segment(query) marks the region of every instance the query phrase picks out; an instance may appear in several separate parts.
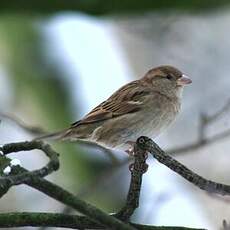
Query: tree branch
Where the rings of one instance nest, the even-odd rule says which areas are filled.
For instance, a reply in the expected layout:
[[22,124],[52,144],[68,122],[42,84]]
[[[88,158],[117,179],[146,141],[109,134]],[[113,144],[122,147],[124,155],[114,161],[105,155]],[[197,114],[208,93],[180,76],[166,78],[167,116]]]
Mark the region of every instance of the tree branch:
[[65,190],[57,185],[54,184],[48,181],[41,178],[32,178],[34,179],[26,183],[28,185],[38,190],[64,204],[73,208],[74,209],[87,216],[94,221],[112,229],[133,229],[132,227],[125,224],[113,217],[108,215],[108,214],[92,205],[80,199],[76,196]]
[[211,193],[214,193],[222,195],[230,195],[230,186],[228,185],[223,184],[214,182],[206,179],[200,176],[189,169],[179,162],[174,159],[163,151],[156,143],[149,138],[144,136],[138,138],[137,143],[139,147],[146,151],[147,151],[156,159],[161,163],[163,164],[172,170],[177,173],[190,182],[201,189]]
[[[112,216],[107,214],[93,206],[81,200],[67,191],[56,185],[42,178],[38,177],[39,173],[29,177],[26,176],[35,171],[29,172],[25,169],[19,166],[16,167],[16,168],[8,178],[15,178],[20,175],[24,175],[27,179],[21,180],[20,183],[24,183],[69,206],[86,215],[86,217],[61,214],[53,214],[47,215],[43,213],[16,213],[0,214],[0,227],[39,226],[55,226],[81,229],[86,228],[93,229],[107,227],[111,229],[169,229],[171,228],[149,226],[133,224],[129,225],[125,224]],[[135,160],[131,172],[131,179],[129,192],[127,198],[126,204],[116,216],[128,222],[128,220],[138,206],[141,186],[142,176],[146,170],[146,152],[144,151],[137,145],[135,148]],[[4,145],[0,150],[6,155],[12,152],[16,152],[24,150],[30,150],[37,148],[42,150],[51,158],[56,160],[57,155],[50,147],[50,146],[41,142],[22,142],[20,143],[15,143]],[[5,186],[0,186],[0,194],[6,191]],[[13,185],[8,185],[7,190]],[[188,229],[186,228],[177,228],[180,229]],[[176,229],[175,227],[170,229]]]
[[137,207],[138,209],[139,204],[139,200],[143,174],[145,173],[148,166],[146,163],[146,151],[144,151],[137,146],[139,145],[135,145],[134,150],[134,156],[135,160],[133,164],[130,165],[131,177],[130,185],[125,206],[115,215],[120,219],[126,221],[128,221],[134,212]]
[[187,153],[191,151],[194,151],[209,144],[212,144],[230,136],[230,131],[229,129],[221,132],[210,137],[205,137],[205,132],[208,126],[219,120],[221,116],[230,110],[230,99],[228,99],[222,108],[221,108],[213,114],[212,115],[208,115],[203,112],[201,113],[200,117],[198,133],[198,140],[194,143],[190,144],[180,147],[168,150],[166,152],[173,155],[179,154],[183,154]]
[[[64,228],[83,229],[103,229],[103,226],[96,223],[90,220],[86,216],[70,215],[54,213],[41,213],[25,212],[19,213],[15,213],[8,213],[0,214],[0,228],[27,227],[25,226],[37,227],[41,226],[46,227],[60,227]],[[166,226],[155,226],[145,225],[130,223],[135,229],[144,230],[205,230],[203,229],[198,229],[184,227],[180,227],[172,226],[174,227]]]
[[21,128],[30,134],[35,135],[39,135],[37,136],[43,135],[47,133],[43,128],[36,126],[32,126],[25,123],[25,122],[14,115],[9,113],[0,112],[0,117],[7,119],[13,122]]
[[169,154],[172,155],[185,154],[191,151],[194,151],[206,146],[210,144],[212,144],[224,139],[230,137],[230,130],[227,130],[215,135],[212,135],[214,136],[208,138],[204,138],[199,140],[194,143],[185,145],[185,146],[174,148],[165,151]]
[[15,172],[15,175],[5,176],[1,176],[0,179],[0,198],[8,191],[10,187],[24,183],[31,180],[34,177],[44,177],[50,174],[54,171],[58,170],[59,166],[58,153],[55,152],[49,145],[42,142],[38,142],[32,141],[34,142],[22,142],[7,144],[2,147],[0,147],[0,151],[5,155],[9,154],[13,152],[26,151],[37,149],[41,150],[48,156],[50,160],[47,165],[46,165],[40,169],[36,170],[30,172],[26,171],[20,173],[18,169],[21,168],[18,166],[12,167]]
[[[146,170],[146,151],[150,152],[153,157],[180,175],[193,184],[206,191],[223,195],[230,195],[230,186],[214,182],[206,179],[196,174],[164,152],[157,144],[147,137],[139,137],[134,150],[135,152],[135,161],[132,167],[130,187],[125,206],[114,216],[109,215],[97,208],[81,200],[77,197],[60,187],[38,176],[45,176],[47,173],[39,173],[32,175],[36,171],[29,172],[18,165],[12,172],[10,176],[1,177],[0,190],[0,194],[4,194],[12,185],[17,184],[24,183],[63,203],[68,206],[73,208],[81,213],[86,215],[86,217],[61,214],[53,214],[57,216],[50,216],[50,224],[57,217],[61,218],[66,217],[66,222],[57,221],[57,225],[66,224],[70,227],[72,226],[73,222],[81,229],[87,227],[96,229],[97,228],[124,229],[168,229],[164,227],[153,227],[131,224],[126,224],[120,220],[119,220],[114,217],[118,217],[123,220],[128,221],[130,217],[138,206],[142,179],[142,177]],[[26,142],[7,144],[0,148],[1,151],[6,155],[12,152],[17,152],[23,150],[31,150],[35,148],[41,149],[43,151],[50,157],[52,161],[56,162],[54,168],[57,167],[57,153],[52,150],[50,146],[41,142],[34,142]],[[0,214],[0,218],[4,227],[9,223],[10,218],[13,215],[23,216],[28,214],[23,213],[11,214],[7,218],[3,216],[8,214]],[[16,219],[10,223],[15,223],[15,226],[35,226],[37,222],[36,221],[28,223],[23,222],[20,218]],[[34,218],[36,214],[32,213],[27,218]],[[41,221],[49,226],[50,226],[46,221],[47,219]],[[10,178],[14,181],[10,183],[7,183],[12,180],[6,180]],[[14,179],[20,176],[20,180]],[[38,226],[46,226],[45,224],[41,224]],[[84,222],[84,227],[82,220],[86,221],[87,223]],[[46,172],[52,172],[50,171],[46,169]],[[22,175],[27,179],[23,179]],[[180,229],[187,229],[185,228],[177,228]],[[174,227],[171,229],[178,229]]]
[[[56,185],[50,182],[39,177],[37,173],[33,175],[34,171],[30,172],[23,168],[18,166],[11,172],[15,175],[6,176],[1,178],[0,185],[0,194],[3,195],[7,192],[9,188],[16,184],[19,184],[15,178],[20,177],[20,183],[24,183],[36,189],[57,200],[71,207],[85,215],[96,222],[106,227],[110,227],[112,229],[125,229],[130,230],[134,228],[111,216],[90,204],[85,202],[81,200],[76,196],[73,195],[67,191]],[[32,141],[34,142],[30,142],[14,143],[5,145],[1,147],[1,151],[5,154],[7,154],[11,152],[15,152],[25,150],[31,150],[35,148],[41,149],[47,152],[47,149],[52,150],[48,145],[41,142],[36,142]],[[25,176],[25,180],[21,175]]]
[[[143,174],[145,173],[147,168],[146,159],[146,152],[141,149],[137,146],[136,145],[134,150],[135,154],[134,156],[135,160],[133,165],[132,163],[131,177],[130,186],[125,206],[115,215],[118,219],[120,219],[127,222],[135,210],[137,207],[138,209],[142,178]],[[54,192],[53,191],[57,190],[57,189],[56,185],[49,184],[48,186],[47,182],[45,186],[38,185],[40,186],[36,188],[50,196],[60,201],[61,200],[56,198],[58,197],[54,197],[53,194],[47,193],[49,191],[44,191],[44,189],[51,187],[50,191]],[[68,196],[66,194],[62,196],[64,197]],[[58,189],[59,191],[60,193],[60,186]],[[55,194],[57,194],[56,191]],[[34,183],[33,186],[34,188]],[[42,190],[40,189],[43,188]]]

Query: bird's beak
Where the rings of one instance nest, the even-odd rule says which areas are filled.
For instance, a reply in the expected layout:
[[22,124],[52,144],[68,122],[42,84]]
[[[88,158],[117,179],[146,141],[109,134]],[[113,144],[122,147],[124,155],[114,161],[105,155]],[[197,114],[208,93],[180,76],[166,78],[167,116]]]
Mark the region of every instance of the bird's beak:
[[182,77],[177,80],[177,84],[178,86],[182,86],[192,83],[192,80],[185,75],[183,73]]

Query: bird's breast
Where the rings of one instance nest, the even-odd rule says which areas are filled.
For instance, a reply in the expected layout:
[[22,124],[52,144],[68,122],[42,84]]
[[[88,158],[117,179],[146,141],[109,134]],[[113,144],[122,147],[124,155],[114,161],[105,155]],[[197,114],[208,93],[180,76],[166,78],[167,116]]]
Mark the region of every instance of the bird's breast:
[[146,108],[146,116],[145,121],[146,125],[144,126],[142,122],[142,127],[146,127],[144,128],[140,128],[140,131],[145,135],[149,136],[153,138],[157,136],[158,135],[171,124],[172,124],[180,110],[180,101],[178,100],[169,100],[166,98],[161,97],[160,99],[156,101],[151,104],[153,105],[148,108]]

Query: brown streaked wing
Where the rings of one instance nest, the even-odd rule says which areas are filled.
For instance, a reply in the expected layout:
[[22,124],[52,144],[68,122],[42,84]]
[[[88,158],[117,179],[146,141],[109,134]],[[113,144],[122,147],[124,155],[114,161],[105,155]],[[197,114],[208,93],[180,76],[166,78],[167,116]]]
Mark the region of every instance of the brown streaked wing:
[[141,86],[140,82],[138,80],[130,83],[124,86],[117,91],[109,98],[105,101],[96,107],[83,118],[83,119],[72,124],[72,127],[75,127],[81,124],[85,124],[90,123],[97,122],[109,119],[123,115],[128,113],[132,113],[137,111],[140,110],[141,104],[135,103],[136,102],[141,101],[142,96],[148,95],[150,91],[145,88]]

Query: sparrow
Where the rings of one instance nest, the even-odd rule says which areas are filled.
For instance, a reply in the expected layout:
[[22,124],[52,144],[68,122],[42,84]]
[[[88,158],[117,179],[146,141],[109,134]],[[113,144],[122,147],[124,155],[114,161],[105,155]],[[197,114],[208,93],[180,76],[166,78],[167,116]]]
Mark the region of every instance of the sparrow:
[[192,81],[178,69],[172,66],[164,65],[149,70],[141,79],[130,82],[119,89],[106,100],[100,104],[87,114],[80,120],[74,123],[68,128],[61,131],[36,138],[36,140],[52,139],[74,141],[83,141],[92,142],[109,149],[113,149],[125,151],[130,148],[130,143],[135,143],[136,139],[141,136],[147,136],[154,139],[157,136],[174,121],[180,110],[181,104],[182,93],[184,86],[191,83]]

